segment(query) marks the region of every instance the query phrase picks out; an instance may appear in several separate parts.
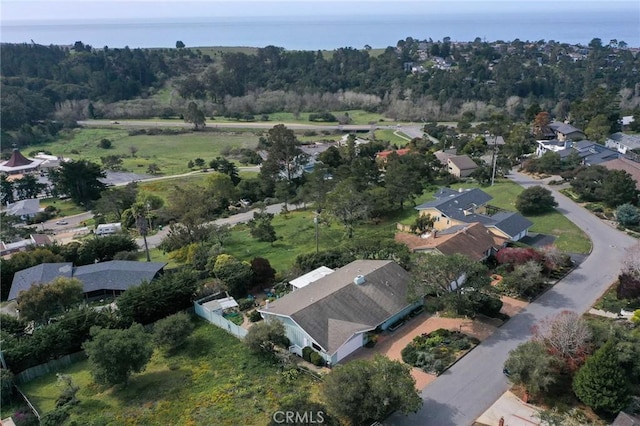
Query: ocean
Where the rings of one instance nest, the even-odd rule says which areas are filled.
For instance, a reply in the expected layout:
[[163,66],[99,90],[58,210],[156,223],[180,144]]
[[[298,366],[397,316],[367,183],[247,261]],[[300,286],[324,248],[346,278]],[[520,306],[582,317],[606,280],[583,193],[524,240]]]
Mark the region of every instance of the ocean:
[[407,38],[441,40],[448,36],[454,41],[472,41],[477,37],[490,42],[499,40],[508,41],[518,39],[525,41],[554,40],[559,42],[586,45],[594,38],[600,38],[605,45],[612,39],[626,42],[629,47],[640,47],[640,14],[604,11],[577,10],[571,13],[565,12],[541,11],[540,15],[529,12],[481,13],[469,13],[434,15],[407,15],[367,16],[363,15],[304,17],[278,17],[186,18],[167,20],[78,21],[29,23],[3,22],[0,34],[2,42],[71,45],[77,40],[96,47],[175,47],[176,41],[183,41],[187,47],[206,46],[238,46],[261,47],[273,45],[290,50],[330,50],[342,47],[362,48],[366,45],[376,48],[385,48]]

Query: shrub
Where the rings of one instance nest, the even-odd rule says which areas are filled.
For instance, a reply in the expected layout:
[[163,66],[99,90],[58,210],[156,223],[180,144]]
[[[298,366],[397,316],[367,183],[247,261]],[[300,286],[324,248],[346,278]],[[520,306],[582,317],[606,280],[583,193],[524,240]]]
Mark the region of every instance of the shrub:
[[524,264],[531,260],[540,263],[544,260],[543,254],[533,248],[507,247],[498,251],[495,256],[498,263],[502,265],[509,265],[511,271],[514,266]]
[[237,301],[240,310],[243,311],[250,309],[255,307],[255,299],[243,298]]
[[259,311],[255,310],[254,310],[248,315],[250,321],[253,322],[257,322],[262,320],[263,319]]
[[310,362],[310,356],[314,351],[312,347],[307,346],[302,349],[302,355],[303,359]]
[[189,316],[185,313],[181,312],[162,319],[156,322],[153,329],[153,342],[158,346],[170,352],[182,345],[187,339],[193,330],[194,327]]
[[0,369],[0,400],[3,404],[9,402],[14,392],[14,383],[15,385],[14,374],[10,370],[6,369]]
[[324,366],[325,362],[321,355],[317,352],[316,351],[312,351],[309,357],[310,357],[310,362],[317,366]]
[[558,205],[552,194],[548,189],[538,186],[534,186],[524,190],[521,194],[519,194],[516,200],[516,209],[523,214],[539,214],[551,211]]

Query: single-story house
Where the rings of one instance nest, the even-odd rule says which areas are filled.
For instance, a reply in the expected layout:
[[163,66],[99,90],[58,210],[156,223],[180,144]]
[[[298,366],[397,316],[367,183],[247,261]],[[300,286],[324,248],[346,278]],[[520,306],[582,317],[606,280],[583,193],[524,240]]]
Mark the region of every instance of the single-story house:
[[583,131],[569,124],[560,122],[553,121],[548,126],[554,134],[557,139],[561,141],[570,140],[578,141],[579,140],[584,139],[585,135]]
[[82,282],[85,297],[90,298],[106,295],[117,295],[130,288],[152,280],[161,274],[166,263],[129,261],[117,260],[75,267],[70,263],[44,263],[16,272],[11,285],[8,300],[16,299],[21,291],[29,290],[32,285],[39,283],[49,283],[59,276],[71,278],[76,278]]
[[470,224],[460,225],[441,231],[434,230],[423,235],[418,235],[402,232],[396,234],[394,239],[398,242],[407,245],[412,252],[420,252],[445,255],[462,254],[476,261],[481,261],[496,253],[499,249],[503,247],[508,240],[508,238],[501,237],[495,234],[482,224],[477,222]]
[[605,142],[606,147],[614,149],[623,154],[625,154],[629,151],[636,149],[640,149],[640,136],[634,135],[630,135],[620,132],[618,132],[611,135]]
[[459,178],[469,177],[478,167],[478,166],[469,156],[465,155],[461,155],[459,156],[453,156],[448,158],[447,163],[447,169],[450,174]]
[[334,365],[368,342],[368,332],[385,330],[421,304],[421,300],[409,302],[408,289],[411,275],[396,263],[388,260],[357,260],[316,281],[267,304],[259,310],[266,321],[279,321],[284,324],[287,336],[291,343],[290,351],[301,355],[303,348],[309,346],[318,352],[330,365]]
[[619,158],[612,160],[601,163],[601,165],[610,170],[621,170],[625,171],[630,174],[636,183],[636,187],[640,192],[640,163],[630,160],[626,158]]
[[325,266],[321,266],[297,278],[290,281],[289,283],[292,287],[294,291],[301,288],[305,287],[310,284],[334,272],[334,270]]
[[376,161],[380,162],[380,163],[384,164],[388,161],[388,157],[393,153],[394,153],[399,156],[403,156],[407,154],[411,151],[409,148],[402,148],[404,149],[392,150],[387,150],[376,153]]
[[434,230],[441,231],[456,226],[477,222],[481,223],[497,236],[507,238],[511,241],[517,241],[526,236],[533,223],[518,213],[502,211],[492,215],[487,214],[486,204],[493,198],[478,188],[456,191],[449,188],[442,188],[434,195],[435,200],[424,203],[416,207],[420,216],[429,214],[434,220]]
[[28,247],[41,247],[52,244],[51,238],[45,234],[31,234],[29,238],[19,241],[11,243],[0,242],[0,256],[6,256],[17,252],[26,251]]
[[14,203],[8,204],[5,213],[8,215],[16,216],[23,220],[33,217],[43,210],[40,206],[40,199],[26,199],[18,201]]

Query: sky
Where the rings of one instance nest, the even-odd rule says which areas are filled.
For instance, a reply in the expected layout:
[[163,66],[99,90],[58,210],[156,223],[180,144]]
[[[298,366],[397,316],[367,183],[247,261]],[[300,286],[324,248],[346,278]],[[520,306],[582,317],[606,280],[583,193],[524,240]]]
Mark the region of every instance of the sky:
[[161,19],[251,16],[314,16],[356,13],[361,14],[394,14],[403,15],[421,13],[447,14],[464,12],[468,13],[493,11],[502,12],[529,10],[546,13],[569,12],[576,8],[596,10],[619,10],[623,11],[636,10],[640,17],[640,0],[607,1],[597,0],[547,0],[535,1],[513,0],[403,0],[399,1],[381,0],[255,0],[251,1],[195,0],[178,1],[174,0],[47,0],[3,0],[0,4],[0,22],[10,22],[33,23],[49,21],[76,21]]

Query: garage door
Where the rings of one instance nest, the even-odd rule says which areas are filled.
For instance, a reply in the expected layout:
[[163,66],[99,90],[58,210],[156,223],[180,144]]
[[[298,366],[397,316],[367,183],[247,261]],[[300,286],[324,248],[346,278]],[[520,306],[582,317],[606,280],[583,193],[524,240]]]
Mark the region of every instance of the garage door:
[[339,361],[359,348],[363,345],[363,334],[357,334],[338,349],[337,354],[337,361]]

